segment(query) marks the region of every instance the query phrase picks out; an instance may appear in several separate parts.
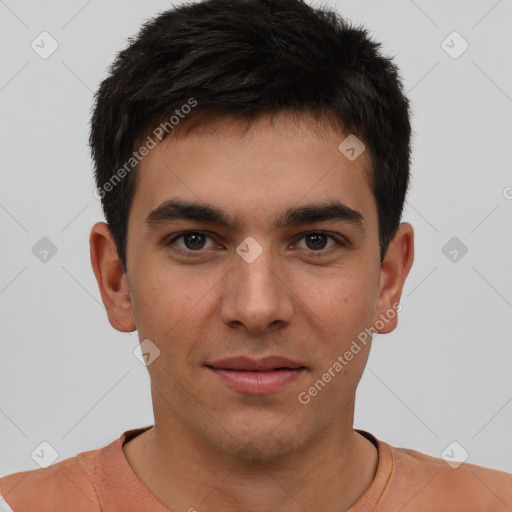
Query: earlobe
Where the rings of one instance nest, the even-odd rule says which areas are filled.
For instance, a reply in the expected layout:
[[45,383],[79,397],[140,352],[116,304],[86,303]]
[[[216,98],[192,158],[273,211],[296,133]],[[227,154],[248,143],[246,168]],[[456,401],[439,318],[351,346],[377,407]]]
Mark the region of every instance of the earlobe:
[[131,332],[136,329],[127,277],[117,253],[108,225],[104,222],[98,222],[92,227],[89,240],[91,263],[110,324],[117,330],[123,332]]
[[380,281],[380,287],[378,301],[378,314],[375,320],[376,330],[381,334],[385,334],[391,332],[396,328],[397,322],[397,313],[400,308],[399,304],[404,284],[407,277],[412,266],[414,258],[414,231],[412,226],[408,223],[401,223],[396,235],[389,246],[381,266]]

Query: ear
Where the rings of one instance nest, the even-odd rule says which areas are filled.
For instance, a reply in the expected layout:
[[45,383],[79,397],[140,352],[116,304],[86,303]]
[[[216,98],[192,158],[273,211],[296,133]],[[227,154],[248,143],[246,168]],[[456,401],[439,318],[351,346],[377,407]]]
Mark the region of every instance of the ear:
[[381,265],[380,282],[380,287],[378,299],[378,315],[375,319],[374,324],[376,331],[381,334],[385,334],[391,332],[396,328],[397,322],[397,313],[401,308],[399,304],[404,284],[414,260],[414,231],[412,226],[408,223],[401,223],[396,235],[389,245],[383,261]]
[[107,224],[103,222],[98,222],[92,227],[89,240],[91,263],[107,313],[110,324],[117,330],[123,332],[132,332],[136,329],[127,277],[117,253],[116,247]]

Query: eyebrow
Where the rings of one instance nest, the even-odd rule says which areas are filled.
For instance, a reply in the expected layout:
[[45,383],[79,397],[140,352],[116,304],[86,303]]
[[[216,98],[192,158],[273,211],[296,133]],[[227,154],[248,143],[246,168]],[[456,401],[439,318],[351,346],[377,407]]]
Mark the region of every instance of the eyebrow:
[[[222,226],[231,230],[236,230],[239,224],[223,210],[210,204],[193,202],[176,198],[164,201],[147,215],[145,222],[146,227],[149,231],[161,225],[178,220],[189,220]],[[365,219],[360,212],[349,207],[338,200],[330,200],[319,203],[312,203],[289,209],[275,218],[271,231],[293,225],[326,221],[346,222],[362,228],[365,224]]]

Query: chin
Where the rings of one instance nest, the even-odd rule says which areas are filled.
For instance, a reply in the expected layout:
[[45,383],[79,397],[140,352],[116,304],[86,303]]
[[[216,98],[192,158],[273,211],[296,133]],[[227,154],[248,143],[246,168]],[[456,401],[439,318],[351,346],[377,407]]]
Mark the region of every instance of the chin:
[[228,454],[238,459],[253,463],[260,463],[270,462],[288,455],[297,450],[298,444],[296,439],[280,439],[269,436],[264,436],[233,445],[228,447]]
[[240,425],[236,428],[230,429],[232,435],[216,441],[217,447],[226,454],[232,457],[250,462],[269,462],[286,456],[301,448],[307,441],[307,434],[302,430],[300,430],[297,424],[283,424],[286,422],[268,423],[255,421],[252,425],[247,425],[246,428],[240,429]]

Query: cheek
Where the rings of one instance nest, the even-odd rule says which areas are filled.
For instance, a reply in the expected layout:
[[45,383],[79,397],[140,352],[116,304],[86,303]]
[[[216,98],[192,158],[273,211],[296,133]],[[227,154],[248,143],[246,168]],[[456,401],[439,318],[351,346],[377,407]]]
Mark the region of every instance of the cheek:
[[374,317],[377,305],[376,301],[378,294],[378,281],[365,275],[348,274],[328,275],[317,282],[318,286],[303,286],[302,294],[302,301],[324,324],[328,328],[336,334],[345,333],[353,335],[359,330],[369,325]]
[[190,291],[190,281],[178,276],[165,276],[165,272],[159,272],[153,269],[153,271],[142,274],[142,278],[136,281],[132,294],[132,304],[139,334],[142,339],[148,338],[158,344],[163,344],[186,324],[188,316],[192,313],[204,294],[197,286],[193,288],[194,292]]
[[311,298],[311,303],[315,302],[315,312],[321,320],[318,325],[328,326],[315,340],[315,360],[309,380],[298,400],[309,400],[313,406],[307,411],[313,415],[313,411],[330,409],[333,416],[341,412],[353,395],[364,371],[369,355],[371,344],[371,337],[364,330],[371,325],[375,308],[375,299],[372,286],[367,288],[345,281],[343,286],[339,284],[331,287],[328,293],[319,295]]
[[211,336],[212,317],[215,313],[217,291],[215,285],[220,280],[205,276],[204,279],[198,276],[193,278],[175,272],[165,278],[156,279],[149,273],[144,281],[144,286],[140,286],[134,298],[134,307],[140,340],[149,339],[159,348],[160,353],[157,365],[152,365],[148,370],[158,379],[168,380],[165,369],[181,382],[187,382],[195,377],[190,372],[191,365],[195,366],[201,358],[201,351],[208,346],[207,339]]

